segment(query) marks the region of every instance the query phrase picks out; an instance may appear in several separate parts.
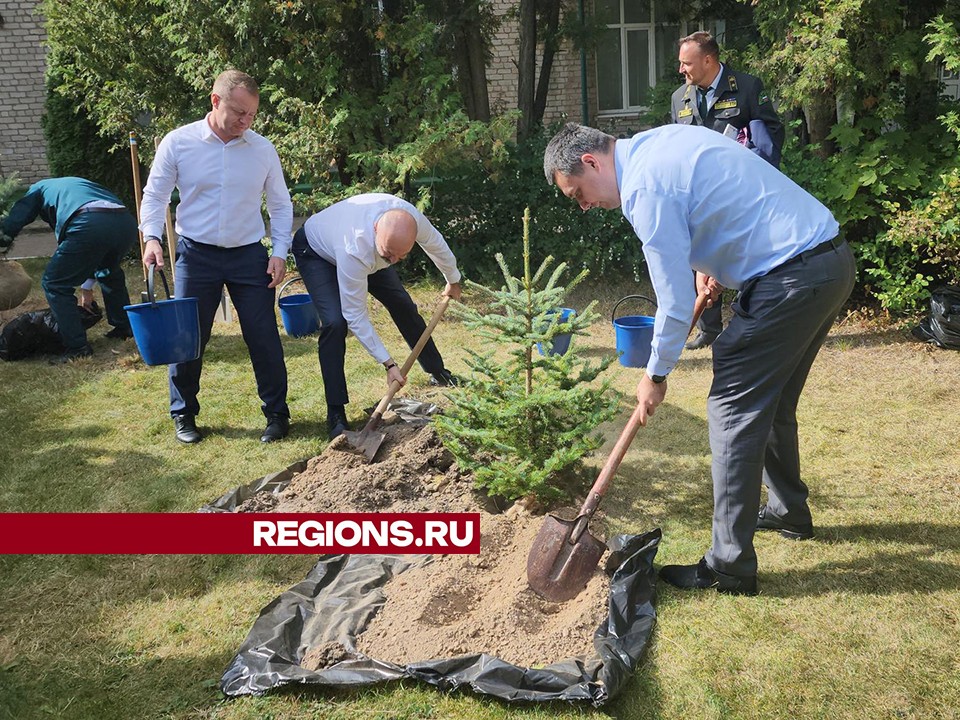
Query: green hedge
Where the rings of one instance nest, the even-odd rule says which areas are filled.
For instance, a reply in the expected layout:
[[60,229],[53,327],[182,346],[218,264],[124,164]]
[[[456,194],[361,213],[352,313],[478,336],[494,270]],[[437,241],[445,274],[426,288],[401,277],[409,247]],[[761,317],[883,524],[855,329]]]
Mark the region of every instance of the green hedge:
[[[536,266],[549,255],[568,264],[572,271],[589,268],[593,279],[613,274],[638,276],[643,264],[640,243],[619,210],[582,212],[578,206],[546,182],[542,169],[544,149],[557,128],[550,128],[536,135],[526,142],[509,148],[505,158],[491,164],[479,160],[446,168],[436,174],[440,177],[420,182],[421,204],[431,221],[448,241],[464,274],[476,281],[502,280],[495,258],[496,253],[502,253],[508,265],[517,267],[522,261],[520,244],[515,241],[523,232],[522,218],[525,207],[531,207],[531,260]],[[433,274],[431,262],[419,253],[411,257],[409,271]]]
[[[99,135],[96,123],[73,101],[51,90],[56,83],[51,79],[47,80],[48,91],[42,123],[47,145],[47,157],[52,177],[78,176],[95,182],[116,193],[131,210],[135,207],[131,165],[129,153],[123,151],[127,146],[127,138],[108,139]],[[141,169],[141,182],[146,183],[146,176]]]

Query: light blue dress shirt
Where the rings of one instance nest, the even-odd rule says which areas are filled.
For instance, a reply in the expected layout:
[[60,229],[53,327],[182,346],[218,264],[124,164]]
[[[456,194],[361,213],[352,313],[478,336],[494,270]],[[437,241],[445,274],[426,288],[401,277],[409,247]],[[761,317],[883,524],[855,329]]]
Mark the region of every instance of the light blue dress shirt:
[[678,361],[690,328],[696,296],[692,268],[713,277],[726,287],[738,289],[749,279],[761,276],[802,252],[836,237],[840,228],[827,207],[765,161],[736,142],[702,126],[667,125],[615,142],[615,166],[623,213],[639,237],[658,302],[651,357],[647,370],[650,375],[667,375]]

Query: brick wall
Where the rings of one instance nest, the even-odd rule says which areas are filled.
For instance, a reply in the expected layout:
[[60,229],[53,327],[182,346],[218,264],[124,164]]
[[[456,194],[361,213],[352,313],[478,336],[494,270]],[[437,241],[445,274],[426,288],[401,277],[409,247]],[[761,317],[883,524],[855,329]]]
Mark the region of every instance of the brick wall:
[[[488,88],[491,108],[494,112],[517,109],[517,62],[519,54],[519,33],[516,17],[504,17],[492,44],[492,57],[487,70]],[[582,123],[581,106],[580,54],[567,41],[556,54],[552,70],[544,122],[548,123],[563,118]],[[496,14],[502,17],[517,5],[517,0],[492,0],[492,5]],[[576,12],[576,0],[571,0],[566,3],[569,12]],[[542,47],[538,51],[538,73]],[[595,104],[595,100],[591,98],[589,102]]]
[[45,36],[42,19],[38,14],[39,1],[31,0],[0,0],[0,95],[0,176],[8,176],[16,172],[24,182],[31,183],[48,175],[49,171],[41,122],[45,98],[44,76],[46,51],[43,43]]

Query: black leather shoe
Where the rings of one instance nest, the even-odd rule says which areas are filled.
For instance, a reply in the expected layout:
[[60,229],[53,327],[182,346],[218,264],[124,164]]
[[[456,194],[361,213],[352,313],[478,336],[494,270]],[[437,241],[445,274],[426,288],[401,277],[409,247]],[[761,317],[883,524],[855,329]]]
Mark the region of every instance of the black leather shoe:
[[344,412],[338,411],[328,412],[327,419],[328,437],[331,441],[351,428]]
[[115,327],[105,334],[105,337],[112,339],[125,340],[133,337],[132,331],[129,328]]
[[701,558],[697,565],[668,565],[661,568],[659,572],[660,578],[670,584],[683,589],[706,589],[715,588],[719,593],[735,595],[748,595],[752,596],[757,594],[757,576],[737,576],[724,574],[711,569],[707,564],[705,558]]
[[82,347],[68,350],[58,357],[50,360],[50,364],[55,365],[65,364],[83,358],[93,356],[93,349],[88,343]]
[[429,382],[430,385],[436,387],[458,387],[461,383],[460,379],[449,371],[444,369],[431,375]]
[[267,443],[278,441],[286,437],[289,431],[289,419],[280,415],[269,416],[267,425],[263,433],[260,438],[260,442]]
[[758,513],[757,530],[771,530],[778,531],[783,537],[794,540],[806,540],[814,537],[814,532],[812,522],[807,524],[797,525],[786,522],[777,516],[764,505]]
[[718,335],[711,333],[705,333],[698,330],[698,334],[691,340],[685,344],[684,348],[688,350],[695,350],[708,347],[715,341]]
[[181,443],[186,444],[194,444],[200,442],[202,437],[195,423],[195,417],[192,415],[178,415],[173,417],[175,428],[176,439]]

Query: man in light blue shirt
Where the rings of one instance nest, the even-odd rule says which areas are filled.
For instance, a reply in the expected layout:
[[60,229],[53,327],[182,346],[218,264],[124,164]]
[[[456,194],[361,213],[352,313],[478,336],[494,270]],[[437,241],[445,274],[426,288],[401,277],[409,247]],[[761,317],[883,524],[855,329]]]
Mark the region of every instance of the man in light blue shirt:
[[[667,377],[680,356],[692,319],[697,294],[718,298],[720,285],[738,290],[732,322],[714,344],[714,378],[707,403],[714,489],[713,543],[699,564],[664,566],[660,577],[681,588],[711,588],[734,594],[756,594],[757,561],[752,539],[756,529],[774,529],[787,538],[804,539],[813,535],[807,488],[800,477],[796,408],[807,374],[836,316],[854,286],[855,266],[850,248],[837,236],[838,224],[826,207],[766,162],[724,136],[701,127],[668,125],[619,141],[597,130],[569,123],[547,146],[544,162],[545,177],[584,209],[620,207],[640,239],[658,302],[650,362],[636,389],[643,425],[665,398]],[[760,509],[760,482],[768,487],[768,503]]]

